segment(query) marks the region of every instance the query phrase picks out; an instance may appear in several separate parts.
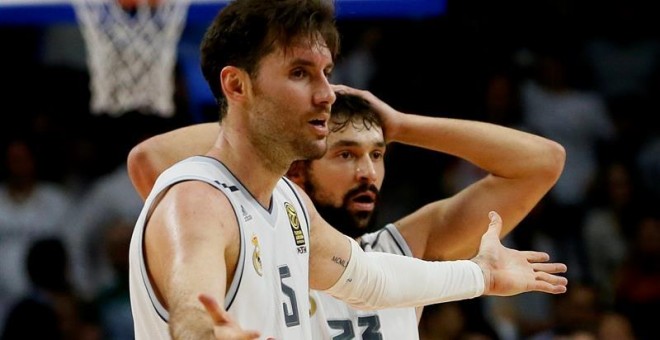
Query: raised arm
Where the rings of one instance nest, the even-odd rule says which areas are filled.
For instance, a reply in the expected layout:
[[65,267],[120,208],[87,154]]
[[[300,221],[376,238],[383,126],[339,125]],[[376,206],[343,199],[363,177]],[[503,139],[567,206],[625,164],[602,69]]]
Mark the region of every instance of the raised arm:
[[193,125],[181,128],[165,133],[153,136],[143,141],[131,149],[128,156],[127,163],[128,173],[134,187],[140,196],[145,200],[159,175],[166,169],[177,162],[191,156],[204,154],[212,147],[219,133],[220,125],[216,122]]
[[412,114],[405,114],[395,110],[369,92],[354,89],[344,86],[335,86],[335,91],[357,94],[368,100],[373,108],[381,117],[386,140],[420,147],[452,155],[467,160],[489,174],[453,196],[427,205],[395,223],[411,248],[415,257],[427,259],[466,259],[475,255],[482,235],[488,226],[487,212],[491,210],[497,211],[504,221],[500,237],[505,236],[524,218],[557,181],[563,169],[565,158],[565,152],[562,146],[555,142],[542,137],[514,129],[483,122],[457,119],[431,117]]

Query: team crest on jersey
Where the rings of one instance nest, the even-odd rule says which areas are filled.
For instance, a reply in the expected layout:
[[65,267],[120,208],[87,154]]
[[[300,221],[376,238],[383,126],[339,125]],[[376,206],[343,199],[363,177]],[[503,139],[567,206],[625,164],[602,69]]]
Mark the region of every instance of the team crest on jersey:
[[300,221],[294,206],[288,202],[285,202],[284,204],[287,213],[291,228],[295,241],[295,242],[298,247],[298,253],[302,254],[307,252],[305,237],[303,232],[301,229]]
[[261,252],[259,242],[257,235],[253,234],[252,237],[251,241],[254,246],[252,257],[253,266],[254,266],[256,272],[259,276],[263,276],[263,268],[260,253]]

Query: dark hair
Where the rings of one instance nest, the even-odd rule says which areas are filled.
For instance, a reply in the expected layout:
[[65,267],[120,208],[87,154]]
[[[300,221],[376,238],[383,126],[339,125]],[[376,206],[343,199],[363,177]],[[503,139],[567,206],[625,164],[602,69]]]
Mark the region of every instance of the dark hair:
[[336,101],[333,103],[331,111],[331,120],[332,122],[331,131],[336,132],[345,128],[349,123],[356,124],[360,124],[366,129],[370,129],[374,126],[382,127],[382,122],[379,117],[373,110],[369,102],[360,96],[354,95],[336,93]]
[[220,85],[219,76],[220,72],[225,66],[232,65],[242,69],[252,76],[256,74],[260,60],[279,46],[286,50],[299,38],[309,38],[312,43],[320,42],[327,46],[334,59],[338,53],[339,45],[339,35],[335,22],[333,4],[331,0],[234,0],[221,10],[205,33],[201,45],[201,65],[202,71],[220,107],[220,122],[225,117],[227,105]]

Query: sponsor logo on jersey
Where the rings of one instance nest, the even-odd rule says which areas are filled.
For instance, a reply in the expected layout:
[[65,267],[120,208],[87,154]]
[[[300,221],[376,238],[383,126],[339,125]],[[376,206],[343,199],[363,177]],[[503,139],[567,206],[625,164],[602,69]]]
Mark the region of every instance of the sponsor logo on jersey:
[[245,222],[251,221],[252,217],[247,211],[244,207],[245,206],[241,205],[241,209],[242,215],[244,219]]
[[253,234],[251,240],[251,241],[254,246],[252,257],[253,266],[254,266],[256,272],[259,276],[263,276],[263,268],[260,253],[261,252],[258,238],[256,234]]
[[297,214],[295,207],[289,202],[285,202],[284,204],[288,217],[291,228],[295,242],[298,247],[298,253],[301,254],[306,253],[307,251],[306,243],[304,234],[301,228],[300,221]]

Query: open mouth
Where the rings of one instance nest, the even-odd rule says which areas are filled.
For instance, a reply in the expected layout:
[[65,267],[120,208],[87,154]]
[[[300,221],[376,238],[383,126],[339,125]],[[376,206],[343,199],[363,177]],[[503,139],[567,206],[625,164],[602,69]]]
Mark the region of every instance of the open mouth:
[[368,191],[368,192],[361,193],[355,196],[350,200],[353,210],[360,211],[366,211],[370,212],[374,210],[375,206],[376,199],[376,195],[373,193]]
[[310,124],[316,126],[316,127],[325,128],[326,126],[327,121],[324,119],[314,119],[309,121]]
[[328,135],[329,131],[327,124],[327,119],[313,119],[308,121],[315,135],[319,138],[324,138]]
[[363,193],[358,195],[351,200],[358,203],[374,203],[375,201],[375,196],[373,193],[367,192],[368,193]]

